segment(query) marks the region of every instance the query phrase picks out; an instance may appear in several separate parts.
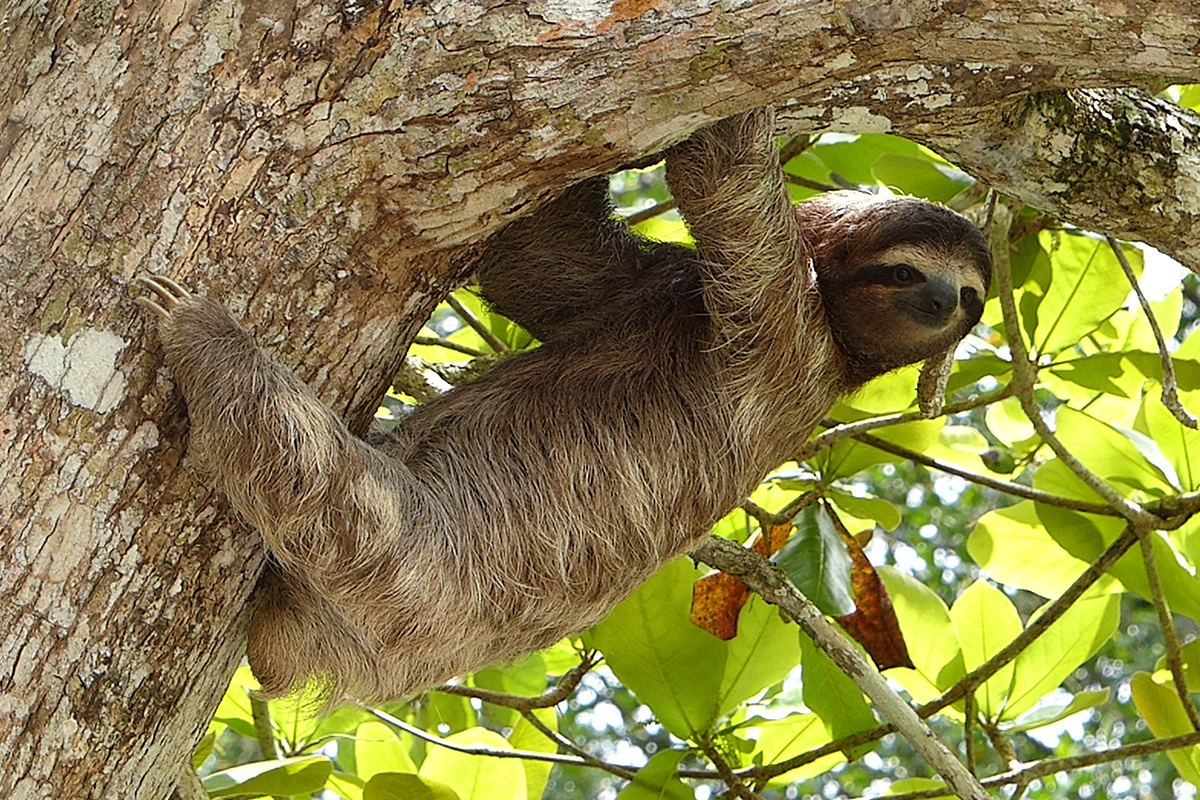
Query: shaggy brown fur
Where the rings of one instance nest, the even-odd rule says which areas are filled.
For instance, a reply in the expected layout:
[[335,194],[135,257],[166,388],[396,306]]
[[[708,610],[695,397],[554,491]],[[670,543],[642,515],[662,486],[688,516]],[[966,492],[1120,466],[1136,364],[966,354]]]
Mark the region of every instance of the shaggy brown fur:
[[668,153],[668,180],[697,240],[698,250],[640,241],[610,217],[603,181],[589,181],[496,237],[479,265],[482,288],[495,307],[531,329],[545,344],[417,410],[393,436],[369,444],[354,437],[305,385],[263,352],[221,305],[162,278],[150,278],[165,356],[189,405],[192,456],[264,537],[278,563],[276,577],[251,629],[250,662],[268,694],[284,693],[315,676],[337,696],[402,697],[488,664],[514,659],[595,623],[668,559],[691,550],[722,515],[804,442],[838,396],[878,374],[951,348],[979,318],[990,275],[988,252],[979,233],[955,213],[915,199],[877,200],[838,192],[792,208],[776,158],[771,111],[761,110],[712,125]]

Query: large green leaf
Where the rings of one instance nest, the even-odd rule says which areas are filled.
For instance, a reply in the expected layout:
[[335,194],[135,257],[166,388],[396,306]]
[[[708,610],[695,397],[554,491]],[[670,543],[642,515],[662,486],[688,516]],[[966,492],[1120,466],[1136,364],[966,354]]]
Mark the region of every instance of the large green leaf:
[[[1160,739],[1187,734],[1193,730],[1173,683],[1166,679],[1164,684],[1157,683],[1148,672],[1137,672],[1131,680],[1132,697],[1138,710],[1155,736]],[[1168,751],[1168,757],[1179,772],[1180,776],[1194,785],[1200,785],[1200,745],[1185,749]]]
[[834,616],[846,616],[856,610],[851,587],[851,560],[828,511],[822,506],[815,506],[806,511],[803,517],[804,522],[773,559],[785,572],[798,589],[818,606],[822,612]]
[[332,762],[322,754],[255,762],[215,772],[203,778],[202,782],[208,795],[213,798],[230,797],[240,795],[259,796],[263,795],[284,796],[312,793],[324,787],[333,769]]
[[877,722],[861,692],[851,679],[823,652],[816,647],[807,635],[800,633],[804,703],[823,720],[831,739],[838,739],[874,726]]
[[[819,715],[794,712],[780,719],[756,721],[750,730],[756,737],[755,749],[752,756],[756,763],[772,764],[781,762],[808,752],[831,741],[827,728]],[[771,779],[770,785],[777,788],[822,774],[846,760],[842,754],[836,753],[823,757]]]
[[[1161,386],[1150,385],[1144,398],[1142,412],[1147,431],[1173,467],[1183,491],[1194,491],[1200,488],[1200,431],[1183,426],[1161,402]],[[1200,408],[1200,393],[1191,392],[1181,398],[1194,409]]]
[[963,655],[954,624],[945,605],[933,591],[912,577],[891,567],[881,567],[877,570],[888,592],[909,652],[914,668],[889,670],[888,676],[895,679],[919,702],[926,702],[935,698],[952,686],[966,674]]
[[449,787],[439,782],[412,774],[396,773],[381,773],[371,778],[366,784],[362,793],[363,800],[460,800],[457,794]]
[[[1093,561],[1119,536],[1125,525],[1120,518],[1086,515],[1066,509],[1038,504],[1038,514],[1045,524],[1047,531],[1062,548],[1076,557],[1089,562]],[[1175,552],[1168,541],[1159,533],[1152,533],[1151,537],[1161,584],[1171,610],[1200,621],[1200,581],[1181,565]],[[1140,549],[1135,546],[1109,569],[1108,574],[1117,579],[1126,590],[1134,592],[1151,601],[1151,596]]]
[[[1052,691],[1082,663],[1093,656],[1115,631],[1120,619],[1120,596],[1094,591],[1077,600],[1061,617],[1020,653],[1015,660],[1012,685],[1002,719],[1014,720]],[[1029,621],[1032,625],[1040,612]]]
[[682,558],[666,565],[632,595],[620,604],[601,622],[585,634],[585,641],[603,653],[609,666],[625,686],[654,711],[657,718],[670,732],[682,739],[692,738],[704,732],[716,718],[727,653],[723,642],[692,624],[689,617],[693,583],[704,574]]
[[376,720],[361,723],[355,731],[354,751],[357,776],[367,781],[376,774],[387,772],[416,773],[417,769],[404,745],[391,727]]
[[1133,431],[1121,431],[1085,413],[1063,406],[1056,413],[1057,434],[1064,446],[1095,474],[1104,480],[1157,497],[1175,493],[1177,480],[1173,469],[1156,444],[1146,437]]
[[[520,761],[509,758],[485,758],[441,747],[433,747],[429,751],[419,771],[420,778],[441,783],[453,790],[460,800],[527,800],[525,773]],[[464,746],[484,746],[494,750],[512,750],[510,743],[497,733],[481,728],[472,728],[447,737],[448,742]]]
[[885,153],[878,158],[872,166],[872,174],[877,182],[886,186],[902,189],[905,193],[941,202],[947,202],[973,182],[971,178],[958,170],[941,163],[935,158],[895,153]]
[[795,626],[782,621],[779,611],[754,594],[742,610],[738,623],[738,635],[733,639],[722,644],[728,649],[719,692],[718,715],[727,714],[743,702],[768,687],[780,682],[800,663],[801,653]]
[[708,729],[715,720],[761,690],[783,679],[799,660],[795,629],[780,620],[778,613],[754,597],[741,612],[737,638],[725,643],[690,622],[693,582],[706,573],[680,558],[664,567],[600,623],[585,634],[585,640],[604,654],[608,665],[627,688],[652,709],[661,723],[678,738],[694,738]]
[[1070,703],[1039,708],[1032,712],[1016,719],[1014,725],[1006,730],[1017,731],[1028,731],[1051,725],[1082,711],[1100,706],[1107,702],[1111,695],[1110,689],[1081,692],[1071,697]]
[[[1075,346],[1120,308],[1129,294],[1130,287],[1112,250],[1104,240],[1079,234],[1046,231],[1038,235],[1043,247],[1049,252],[1052,266],[1050,283],[1036,306],[1036,352],[1044,354],[1053,354]],[[1126,253],[1136,273],[1140,274],[1142,263],[1141,253],[1133,248],[1126,248]]]
[[686,754],[685,750],[664,750],[655,755],[638,771],[630,782],[617,796],[617,800],[694,800],[694,792],[678,778],[678,764]]
[[[1003,593],[986,581],[980,579],[966,589],[957,599],[949,611],[962,647],[965,668],[969,672],[984,664],[1012,641],[1022,630],[1021,621],[1013,604]],[[999,670],[975,692],[978,713],[992,720],[998,719],[1007,699],[1014,666],[1010,663]]]
[[993,579],[1005,585],[1028,590],[1048,598],[1057,597],[1087,569],[1087,562],[1064,550],[1048,532],[1031,501],[1022,501],[1016,504],[984,515],[968,538],[967,549],[972,558]]

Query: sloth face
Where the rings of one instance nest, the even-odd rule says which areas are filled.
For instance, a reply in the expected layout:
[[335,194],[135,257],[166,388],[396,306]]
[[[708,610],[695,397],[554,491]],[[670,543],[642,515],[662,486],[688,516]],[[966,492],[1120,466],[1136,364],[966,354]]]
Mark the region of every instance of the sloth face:
[[964,217],[944,207],[911,198],[878,198],[838,191],[798,207],[811,251],[832,336],[847,359],[850,383],[859,383],[895,368],[933,356],[949,348],[979,321],[990,285],[991,263],[987,245],[979,231]]

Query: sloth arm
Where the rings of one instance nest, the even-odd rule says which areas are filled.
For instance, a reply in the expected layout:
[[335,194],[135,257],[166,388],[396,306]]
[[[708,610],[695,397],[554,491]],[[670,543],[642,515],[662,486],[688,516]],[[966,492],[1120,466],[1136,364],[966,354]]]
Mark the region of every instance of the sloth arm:
[[[795,316],[808,314],[814,305],[799,300],[815,291],[815,277],[779,162],[774,140],[774,110],[761,108],[711,124],[667,152],[667,181],[688,224],[705,268],[703,278],[706,307],[728,342],[738,345],[759,341],[778,348],[780,339],[775,336],[802,329],[809,320]],[[795,297],[795,303],[780,303],[782,297]]]
[[602,175],[571,186],[562,195],[538,208],[536,212],[514,222],[489,239],[475,266],[483,294],[495,310],[514,320],[543,342],[562,334],[580,318],[602,308],[634,283],[641,270],[642,244],[621,221],[614,218],[608,196],[608,178]]

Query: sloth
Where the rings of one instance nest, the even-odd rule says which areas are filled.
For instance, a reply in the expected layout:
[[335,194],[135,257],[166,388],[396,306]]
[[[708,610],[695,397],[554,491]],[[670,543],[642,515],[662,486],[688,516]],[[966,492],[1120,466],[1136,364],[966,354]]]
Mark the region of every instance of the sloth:
[[478,259],[477,274],[486,301],[533,332],[542,344],[414,411],[394,433],[357,438],[294,374],[268,356],[222,305],[162,277],[143,278],[140,302],[156,314],[164,357],[188,406],[191,458],[261,534],[273,557],[249,634],[249,661],[267,697],[317,687],[328,700],[402,698],[486,665],[513,660],[596,623],[664,563],[697,547],[713,525],[803,444],[840,396],[901,365],[943,358],[980,318],[990,281],[990,256],[982,235],[962,216],[926,201],[837,192],[792,206],[778,161],[772,110],[761,109],[715,123],[667,152],[667,179],[696,243],[695,249],[641,240],[612,217],[604,179],[587,181],[493,237]]

